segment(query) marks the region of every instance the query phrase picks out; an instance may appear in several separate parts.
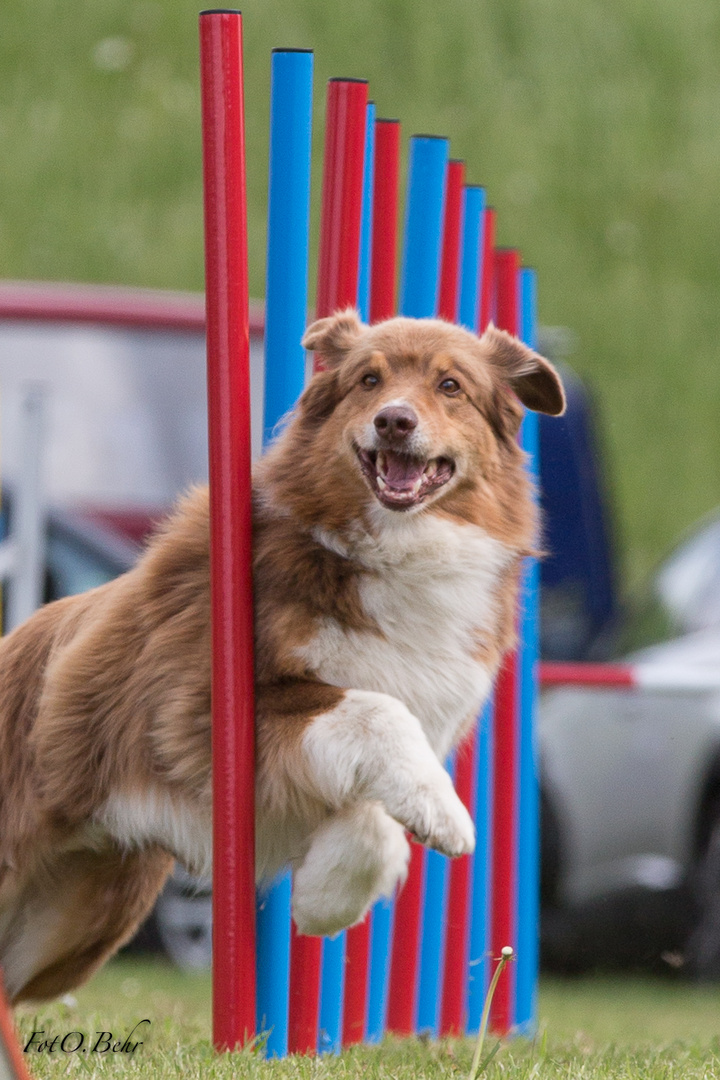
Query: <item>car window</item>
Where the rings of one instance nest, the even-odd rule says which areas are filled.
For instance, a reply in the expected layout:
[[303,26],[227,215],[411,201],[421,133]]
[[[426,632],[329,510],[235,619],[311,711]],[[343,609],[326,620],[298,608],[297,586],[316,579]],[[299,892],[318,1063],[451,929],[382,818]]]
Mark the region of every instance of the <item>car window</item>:
[[118,575],[117,568],[103,559],[100,554],[92,551],[89,546],[79,543],[71,537],[60,535],[49,530],[47,546],[46,582],[46,600],[53,600],[65,596],[77,594],[106,583]]
[[656,572],[628,618],[623,636],[623,652],[659,643],[670,638],[720,626],[720,515],[708,519],[677,547]]
[[674,619],[688,632],[720,625],[720,518],[716,518],[679,547],[661,568],[656,578],[656,590],[662,602]]

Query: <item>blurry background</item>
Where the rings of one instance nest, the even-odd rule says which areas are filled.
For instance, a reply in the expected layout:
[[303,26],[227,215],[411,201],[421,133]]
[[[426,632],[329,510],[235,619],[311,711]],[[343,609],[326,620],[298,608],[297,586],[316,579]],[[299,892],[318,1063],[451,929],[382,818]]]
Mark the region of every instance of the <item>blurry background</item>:
[[[717,299],[720,253],[720,10],[711,0],[608,0],[602,5],[565,0],[335,0],[245,0],[244,11],[252,294],[263,295],[270,49],[280,46],[314,47],[316,54],[316,144],[322,141],[325,80],[338,75],[367,77],[380,115],[401,117],[404,136],[420,131],[450,135],[452,155],[466,158],[469,181],[483,183],[499,213],[499,241],[520,247],[526,262],[539,268],[541,322],[573,329],[571,365],[592,383],[599,400],[626,588],[634,586],[685,527],[720,501],[720,305]],[[203,277],[196,0],[3,0],[0,30],[0,277],[89,281],[201,290]],[[320,177],[315,175],[314,205],[317,213]]]

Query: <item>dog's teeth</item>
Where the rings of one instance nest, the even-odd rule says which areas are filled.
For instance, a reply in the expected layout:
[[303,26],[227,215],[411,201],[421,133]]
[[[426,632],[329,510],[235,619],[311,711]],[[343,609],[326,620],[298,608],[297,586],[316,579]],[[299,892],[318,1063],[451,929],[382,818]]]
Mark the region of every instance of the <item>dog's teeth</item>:
[[424,471],[424,474],[427,479],[433,479],[437,472],[438,467],[436,462],[430,462]]
[[379,473],[376,478],[377,485],[380,490],[386,490],[387,486],[385,482]]
[[387,472],[386,461],[384,453],[380,450],[377,455],[376,462],[376,467],[379,474],[385,476]]
[[419,491],[423,481],[423,475],[420,475],[413,485],[412,490],[412,496],[417,495]]

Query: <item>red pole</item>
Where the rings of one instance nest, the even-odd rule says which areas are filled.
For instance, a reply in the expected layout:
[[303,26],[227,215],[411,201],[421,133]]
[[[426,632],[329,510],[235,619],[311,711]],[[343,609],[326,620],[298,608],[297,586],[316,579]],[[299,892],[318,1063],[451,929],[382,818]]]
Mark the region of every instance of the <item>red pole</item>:
[[[470,856],[462,856],[452,861],[450,868],[447,915],[446,943],[444,956],[443,993],[441,1008],[441,1036],[462,1034],[465,1028],[466,1019],[464,1012],[467,982],[469,975],[469,922],[472,880],[471,871],[472,865]],[[458,748],[456,759],[455,782],[456,792],[472,816],[474,812],[478,741],[477,732],[473,731]]]
[[479,331],[481,335],[487,327],[489,322],[496,318],[495,307],[495,290],[496,278],[494,261],[495,250],[496,212],[493,207],[488,207],[484,213],[483,245],[482,258],[482,279],[481,283]]
[[368,913],[363,921],[347,931],[346,938],[346,957],[342,1045],[349,1046],[363,1041],[365,1033],[369,976],[369,956],[371,919]]
[[317,317],[327,316],[340,308],[357,303],[366,115],[368,88],[366,80],[331,79],[328,85],[326,131],[316,309]]
[[200,16],[200,44],[202,99],[210,468],[212,660],[213,848],[213,1041],[217,1050],[233,1049],[246,1043],[255,1029],[254,752],[249,353],[249,328],[241,14],[234,11],[207,11]]
[[[364,80],[331,79],[328,85],[316,315],[322,317],[357,302],[366,112],[368,88]],[[290,971],[290,1005],[288,1047],[290,1053],[315,1054],[317,1047],[322,947],[322,939],[300,935],[293,926]]]
[[[376,322],[395,315],[396,302],[395,298],[400,131],[398,120],[379,118],[375,122],[375,144],[373,206],[373,229],[371,251],[371,283],[370,322]],[[343,1045],[347,1046],[363,1041],[366,1026],[369,979],[369,960],[371,917],[369,914],[362,923],[348,930],[346,938],[346,962],[343,1019]]]
[[387,1025],[389,1031],[402,1035],[414,1034],[417,1013],[420,921],[422,908],[425,856],[425,848],[413,840],[407,880],[396,898],[393,928]]
[[460,280],[460,259],[463,207],[463,190],[465,166],[464,161],[452,160],[448,162],[441,262],[441,274],[438,307],[438,316],[451,322],[456,322],[458,317],[459,284]]
[[[468,946],[469,856],[451,861],[448,873],[448,892],[440,1022],[442,1034],[459,1033],[461,1029]],[[460,278],[460,256],[462,235],[463,191],[465,166],[462,161],[450,160],[448,167],[438,316],[453,322],[457,321]],[[455,786],[458,794],[472,813],[473,770],[472,765],[474,740],[472,736],[460,747],[457,757]]]
[[371,322],[377,322],[393,317],[396,312],[397,240],[399,189],[400,125],[398,120],[377,118],[375,128],[375,144],[371,286],[370,315]]
[[[516,947],[517,920],[516,908],[518,843],[519,767],[519,715],[517,654],[514,650],[506,655],[496,684],[493,761],[493,796],[491,937],[491,950],[494,958],[500,957],[503,946]],[[517,250],[495,250],[497,326],[517,336],[519,330],[519,282],[520,260]],[[511,1029],[514,1012],[514,966],[510,965],[498,983],[491,1012],[491,1025],[496,1034],[506,1035]]]
[[[387,1029],[398,1034],[412,1034],[415,1030],[417,1010],[420,925],[422,912],[425,853],[421,845],[413,843],[407,881],[396,899],[393,928]],[[464,164],[460,161],[451,161],[448,166],[441,259],[438,310],[440,316],[451,321],[457,320]]]

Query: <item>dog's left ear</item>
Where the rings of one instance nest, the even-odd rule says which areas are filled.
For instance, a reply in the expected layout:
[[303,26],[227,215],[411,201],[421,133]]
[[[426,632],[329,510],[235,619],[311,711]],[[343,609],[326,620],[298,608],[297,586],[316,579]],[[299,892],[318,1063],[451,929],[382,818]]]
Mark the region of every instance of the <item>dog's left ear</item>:
[[500,372],[519,399],[527,408],[553,416],[564,414],[566,404],[565,395],[561,380],[555,368],[546,360],[515,337],[497,328],[491,323],[480,339],[490,361]]
[[326,368],[333,368],[339,365],[359,338],[364,328],[357,312],[352,307],[331,316],[317,320],[308,327],[302,340],[302,344],[305,349],[318,353],[324,359]]

